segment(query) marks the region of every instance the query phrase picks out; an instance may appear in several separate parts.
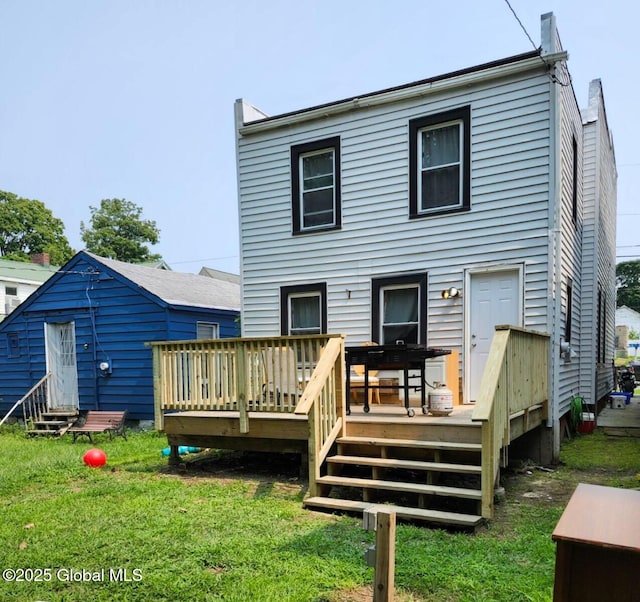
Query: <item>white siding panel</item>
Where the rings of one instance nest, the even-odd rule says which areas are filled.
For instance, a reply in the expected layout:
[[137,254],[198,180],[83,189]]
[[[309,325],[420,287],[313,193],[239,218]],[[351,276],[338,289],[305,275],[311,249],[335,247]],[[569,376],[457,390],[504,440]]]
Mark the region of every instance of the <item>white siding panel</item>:
[[[428,274],[428,343],[462,349],[463,304],[443,302],[439,291],[453,283],[463,289],[465,268],[523,262],[526,297],[525,326],[544,329],[548,321],[546,280],[548,233],[549,97],[547,76],[534,75],[501,80],[493,85],[474,86],[448,95],[441,94],[353,112],[279,130],[239,138],[238,148],[244,295],[243,334],[274,334],[280,332],[279,295],[280,286],[325,281],[327,285],[329,331],[347,334],[349,342],[363,342],[371,337],[371,278],[415,272]],[[409,220],[408,120],[469,104],[472,110],[472,209],[468,212]],[[291,234],[290,145],[338,135],[341,139],[342,229],[334,231],[296,236]]]

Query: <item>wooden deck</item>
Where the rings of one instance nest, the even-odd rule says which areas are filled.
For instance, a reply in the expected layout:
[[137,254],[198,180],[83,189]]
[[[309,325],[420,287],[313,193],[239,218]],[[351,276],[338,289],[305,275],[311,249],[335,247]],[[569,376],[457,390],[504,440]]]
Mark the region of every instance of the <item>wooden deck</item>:
[[359,513],[375,504],[393,505],[398,518],[470,528],[493,516],[494,491],[509,442],[545,423],[548,413],[548,335],[507,326],[497,328],[475,405],[455,405],[450,416],[425,415],[418,404],[412,417],[401,403],[374,403],[367,414],[361,404],[351,403],[349,416],[346,411],[344,338],[334,335],[153,343],[157,427],[166,433],[171,449],[170,463],[180,463],[179,447],[184,445],[208,448],[301,453],[308,471],[308,491],[304,502],[305,508]]

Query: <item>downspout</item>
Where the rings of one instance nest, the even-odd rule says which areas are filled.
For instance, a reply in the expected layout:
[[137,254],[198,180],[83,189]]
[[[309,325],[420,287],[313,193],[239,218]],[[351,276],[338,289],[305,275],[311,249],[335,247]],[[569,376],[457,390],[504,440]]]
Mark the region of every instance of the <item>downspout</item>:
[[[550,410],[547,426],[552,427],[553,445],[553,458],[558,460],[560,451],[560,380],[559,376],[560,360],[557,337],[561,314],[562,286],[561,269],[562,265],[561,256],[562,250],[561,227],[561,118],[562,109],[560,86],[556,85],[553,78],[549,76],[550,115],[549,156],[549,233],[548,290],[552,292],[553,301],[549,318],[549,330],[551,334],[550,349],[551,359],[549,366],[550,397],[549,404]],[[542,16],[542,55],[555,52],[556,44],[556,36],[555,17],[550,13]]]

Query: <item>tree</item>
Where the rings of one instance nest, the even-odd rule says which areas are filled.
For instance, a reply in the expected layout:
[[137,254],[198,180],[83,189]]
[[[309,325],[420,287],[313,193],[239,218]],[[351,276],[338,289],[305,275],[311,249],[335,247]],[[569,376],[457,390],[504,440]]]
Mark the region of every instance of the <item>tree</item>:
[[22,261],[31,261],[31,257],[36,254],[43,253],[49,254],[51,264],[59,266],[67,262],[75,253],[64,234],[64,225],[41,201],[22,198],[11,192],[0,191],[0,254],[6,259]]
[[141,219],[142,209],[133,203],[124,199],[103,199],[99,208],[90,206],[91,217],[89,229],[81,222],[81,235],[87,250],[100,256],[132,263],[138,263],[161,259],[160,255],[151,253],[149,249],[144,243],[156,244],[159,240],[159,230],[154,221]]
[[617,293],[617,307],[624,305],[640,313],[640,260],[633,260],[619,263],[616,267]]

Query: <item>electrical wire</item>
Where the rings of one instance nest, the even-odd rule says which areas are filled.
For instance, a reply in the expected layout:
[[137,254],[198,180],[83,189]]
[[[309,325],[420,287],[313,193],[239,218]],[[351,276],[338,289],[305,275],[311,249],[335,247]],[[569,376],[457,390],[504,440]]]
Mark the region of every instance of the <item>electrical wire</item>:
[[570,87],[571,82],[566,83],[561,81],[551,70],[554,67],[548,63],[541,54],[541,49],[536,45],[512,6],[509,0],[504,0],[510,10],[531,44],[534,49],[539,52],[539,57],[547,69],[547,73],[551,81],[565,87]]

